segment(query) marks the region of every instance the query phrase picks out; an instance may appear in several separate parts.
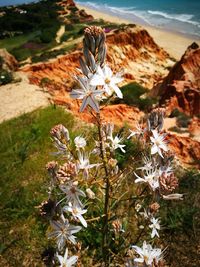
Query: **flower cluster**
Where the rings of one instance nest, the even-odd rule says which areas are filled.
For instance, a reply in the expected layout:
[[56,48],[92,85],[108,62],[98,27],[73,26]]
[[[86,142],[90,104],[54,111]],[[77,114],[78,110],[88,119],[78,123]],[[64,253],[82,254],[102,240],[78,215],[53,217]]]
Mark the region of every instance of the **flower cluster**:
[[95,112],[99,113],[99,102],[115,94],[120,98],[124,98],[123,97],[122,93],[117,84],[123,81],[123,78],[121,77],[121,73],[114,74],[110,68],[105,62],[106,56],[106,52],[105,35],[104,31],[100,28],[93,26],[85,29],[85,32],[83,44],[83,56],[85,57],[80,59],[80,76],[75,77],[76,81],[79,83],[80,87],[79,89],[74,89],[69,95],[74,99],[83,100],[80,108],[80,112],[83,112],[87,106],[91,107]]
[[[159,267],[163,266],[163,249],[152,247],[151,242],[155,243],[160,236],[161,220],[158,214],[160,209],[159,200],[182,199],[184,195],[172,192],[178,187],[178,181],[173,170],[173,160],[168,147],[167,134],[162,131],[165,109],[156,109],[151,112],[145,125],[137,125],[135,129],[131,129],[127,139],[137,138],[143,146],[143,150],[140,167],[133,169],[129,166],[125,170],[120,170],[116,155],[123,157],[128,149],[124,143],[124,135],[115,133],[113,124],[102,122],[100,114],[100,101],[109,101],[112,96],[124,98],[118,84],[123,81],[120,73],[114,74],[106,62],[106,48],[104,31],[96,26],[85,28],[83,44],[83,56],[80,60],[79,76],[74,76],[79,85],[79,89],[73,89],[69,95],[74,99],[81,100],[80,113],[87,108],[96,120],[98,133],[98,137],[94,137],[95,145],[92,149],[84,135],[79,135],[72,139],[67,128],[60,124],[53,127],[50,133],[56,150],[55,155],[61,155],[61,163],[54,161],[49,162],[46,166],[50,179],[50,184],[48,190],[49,198],[40,205],[40,214],[50,221],[49,238],[54,240],[57,248],[54,256],[50,257],[51,261],[56,262],[62,267],[73,266],[78,261],[77,242],[76,234],[80,231],[89,227],[89,222],[97,221],[97,234],[101,231],[101,246],[102,266],[108,267],[112,259],[121,257],[115,257],[120,250],[127,247],[126,238],[129,234],[123,224],[123,218],[127,216],[117,209],[121,202],[127,203],[127,193],[131,187],[126,178],[131,173],[135,178],[133,184],[145,184],[140,196],[132,197],[136,200],[135,216],[138,220],[139,237],[130,248],[128,258],[125,264],[130,267],[140,266]],[[98,204],[95,208],[95,218],[87,218],[88,203],[93,203],[97,200]],[[144,235],[145,230],[147,235],[147,241],[143,241],[142,248],[136,245]],[[122,181],[126,186],[124,192],[119,191]],[[148,197],[144,200],[146,196],[143,192],[148,192]],[[117,248],[112,249],[113,244],[117,244]],[[45,253],[45,261],[49,263]],[[101,213],[96,217],[97,210]],[[94,194],[92,186],[95,186]]]
[[[90,168],[98,168],[101,164],[90,164],[89,158],[90,153],[86,152],[86,140],[84,137],[80,136],[75,137],[74,140],[71,139],[67,128],[60,124],[53,127],[50,132],[54,143],[58,151],[56,154],[62,154],[67,159],[65,163],[60,165],[56,161],[49,162],[46,166],[50,179],[49,199],[40,205],[40,215],[50,220],[51,230],[48,235],[49,238],[55,240],[57,245],[57,253],[52,260],[57,259],[61,266],[73,266],[79,258],[76,256],[72,256],[68,258],[69,250],[73,245],[76,245],[76,238],[75,234],[79,232],[83,228],[76,223],[80,223],[83,227],[87,228],[87,223],[83,215],[87,212],[83,201],[86,197],[86,194],[79,187],[79,182],[88,180]],[[86,193],[92,195],[92,189],[87,188]],[[65,252],[64,256],[60,255],[65,248]]]
[[[161,198],[166,199],[182,199],[183,195],[178,193],[172,194],[172,193],[178,186],[178,180],[175,176],[173,169],[172,158],[167,145],[167,134],[162,132],[162,128],[164,119],[164,109],[155,109],[150,114],[147,120],[147,127],[138,125],[135,131],[131,130],[131,133],[128,138],[137,136],[143,142],[146,153],[150,153],[142,156],[143,166],[137,168],[137,172],[134,172],[136,178],[134,183],[141,183],[146,184],[149,189],[152,196],[152,202],[147,209],[140,213],[147,222],[148,228],[150,231],[150,235],[151,239],[160,238],[159,232],[161,228],[160,222],[160,218],[154,216],[159,212],[160,206],[157,201]],[[155,249],[144,241],[142,248],[135,245],[131,248],[140,256],[138,257],[133,256],[129,261],[143,263],[143,266],[163,266],[162,251],[157,248]],[[142,206],[138,202],[139,207],[136,208],[138,212]],[[135,264],[131,265],[128,266],[135,266]],[[145,227],[141,228],[145,230]]]

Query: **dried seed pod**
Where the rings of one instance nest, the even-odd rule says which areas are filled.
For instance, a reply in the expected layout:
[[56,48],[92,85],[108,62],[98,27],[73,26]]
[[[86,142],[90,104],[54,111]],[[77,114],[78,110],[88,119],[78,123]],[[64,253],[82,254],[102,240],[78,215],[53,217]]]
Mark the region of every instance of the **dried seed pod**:
[[69,162],[66,163],[59,167],[59,168],[57,172],[56,177],[60,184],[64,184],[67,181],[71,180],[75,177],[77,173],[77,169],[75,164],[69,161]]
[[164,173],[159,177],[159,181],[161,190],[164,194],[172,192],[178,185],[178,180],[174,175],[174,173],[169,173],[171,174],[167,173],[168,174]]
[[59,206],[56,205],[56,201],[55,201],[51,199],[46,200],[48,201],[43,201],[40,205],[39,207],[40,215],[45,218],[50,219],[52,219],[58,212],[59,214]]
[[150,205],[149,206],[150,211],[151,213],[155,213],[159,210],[160,206],[157,202],[155,202]]

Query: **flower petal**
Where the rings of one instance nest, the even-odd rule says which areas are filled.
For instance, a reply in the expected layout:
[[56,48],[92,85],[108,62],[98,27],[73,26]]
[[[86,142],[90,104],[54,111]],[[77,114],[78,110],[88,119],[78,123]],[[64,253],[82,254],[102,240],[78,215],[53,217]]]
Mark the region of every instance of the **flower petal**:
[[105,81],[103,77],[96,73],[97,74],[95,74],[90,78],[90,82],[89,82],[91,86],[98,86],[99,85],[100,86],[105,84]]
[[123,95],[121,91],[118,87],[119,86],[117,86],[113,83],[111,81],[110,86],[115,92],[119,98],[123,98]]

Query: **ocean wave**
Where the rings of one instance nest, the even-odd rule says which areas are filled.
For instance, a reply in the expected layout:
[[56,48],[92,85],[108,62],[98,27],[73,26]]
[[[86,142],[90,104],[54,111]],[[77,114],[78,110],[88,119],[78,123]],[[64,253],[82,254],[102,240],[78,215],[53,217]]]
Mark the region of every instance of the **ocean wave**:
[[95,9],[99,9],[101,7],[97,4],[92,2],[86,1],[88,2],[82,2],[76,1],[76,3],[84,6],[90,7]]
[[167,19],[177,20],[177,21],[189,23],[197,26],[200,24],[196,21],[192,21],[191,19],[195,16],[191,14],[170,14],[163,12],[159,11],[155,11],[149,10],[147,11],[149,14],[156,15],[163,17]]
[[194,36],[200,36],[199,30],[200,26],[200,22],[192,20],[195,16],[192,14],[169,14],[165,12],[160,11],[144,10],[140,10],[133,6],[129,7],[118,7],[109,5],[105,3],[100,4],[88,1],[84,2],[80,1],[76,1],[76,3],[89,8],[115,16],[130,20],[135,22],[134,23],[142,24],[169,30],[172,28],[172,24],[176,21],[175,26],[173,30],[184,34],[188,34]]
[[[149,21],[145,18],[144,14],[142,14],[136,10],[134,6],[128,7],[118,7],[112,6],[105,4],[99,4],[88,1],[86,2],[78,2],[77,0],[77,4],[79,4],[96,10],[101,12],[105,10],[107,12],[116,16],[116,13],[119,17],[120,16],[125,19],[129,18],[129,19],[134,16],[141,20],[145,23],[150,25]],[[126,18],[125,16],[126,14]]]
[[118,7],[112,6],[105,4],[99,4],[92,2],[89,1],[85,2],[78,2],[77,0],[77,4],[83,5],[89,7],[94,8],[100,10],[101,8],[108,9],[114,12],[115,13],[126,13],[133,14],[132,10],[136,8],[134,6],[128,7]]

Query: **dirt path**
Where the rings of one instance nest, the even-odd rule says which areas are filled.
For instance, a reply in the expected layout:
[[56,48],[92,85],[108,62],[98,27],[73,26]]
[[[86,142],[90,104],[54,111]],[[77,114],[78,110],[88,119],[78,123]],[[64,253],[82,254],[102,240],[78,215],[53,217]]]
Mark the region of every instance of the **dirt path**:
[[25,73],[18,72],[17,75],[22,79],[20,82],[8,84],[6,85],[0,86],[0,123],[23,114],[24,113],[30,112],[40,107],[44,107],[50,104],[49,103],[50,96],[49,94],[42,91],[38,86],[30,84],[28,80],[28,78]]
[[58,31],[57,30],[56,38],[55,39],[57,43],[60,43],[61,42],[61,38],[62,36],[65,32],[65,25],[61,25]]

